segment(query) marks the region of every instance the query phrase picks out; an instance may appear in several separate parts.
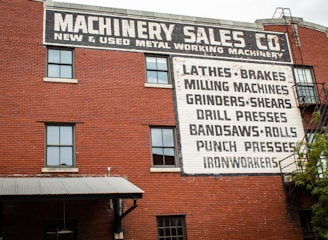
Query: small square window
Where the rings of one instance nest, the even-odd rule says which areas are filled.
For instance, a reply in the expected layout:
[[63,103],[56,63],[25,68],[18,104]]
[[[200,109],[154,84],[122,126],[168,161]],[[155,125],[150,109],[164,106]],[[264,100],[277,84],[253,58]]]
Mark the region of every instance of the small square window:
[[151,130],[151,137],[152,153],[152,157],[153,165],[156,166],[175,166],[177,165],[176,156],[176,148],[175,133],[174,128],[162,127],[164,128],[158,127],[152,127]]
[[168,59],[167,57],[151,56],[146,56],[146,67],[147,83],[162,84],[169,84],[169,76]]
[[73,78],[73,50],[69,49],[58,49],[48,48],[47,53],[47,77],[52,78]]
[[73,167],[74,163],[75,150],[74,141],[74,125],[46,125],[46,154],[45,158],[47,167]]
[[160,240],[169,240],[174,239],[181,240],[185,240],[187,239],[186,235],[186,231],[185,216],[158,216],[157,218],[158,238]]

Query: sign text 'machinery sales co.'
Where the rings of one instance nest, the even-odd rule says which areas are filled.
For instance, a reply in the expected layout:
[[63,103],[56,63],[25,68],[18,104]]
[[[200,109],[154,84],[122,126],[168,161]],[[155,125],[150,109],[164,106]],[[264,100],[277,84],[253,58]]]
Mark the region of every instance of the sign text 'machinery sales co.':
[[61,45],[81,47],[87,47],[129,50],[134,51],[149,51],[189,55],[193,55],[237,59],[241,59],[285,63],[291,63],[290,53],[285,33],[252,31],[191,24],[152,20],[103,15],[90,14],[52,10],[46,10],[45,15],[44,43],[52,45]]

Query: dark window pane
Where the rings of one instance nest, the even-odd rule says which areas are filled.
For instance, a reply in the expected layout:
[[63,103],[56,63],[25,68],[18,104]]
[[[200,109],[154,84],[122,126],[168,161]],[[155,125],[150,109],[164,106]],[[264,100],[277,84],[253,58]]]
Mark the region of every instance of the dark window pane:
[[176,224],[178,226],[182,226],[182,223],[181,219],[178,218]]
[[170,219],[168,218],[167,217],[164,221],[164,226],[167,226],[165,227],[170,226]]
[[164,165],[163,158],[163,156],[161,155],[154,154],[152,155],[153,159],[153,164],[156,165]]
[[165,156],[165,165],[175,165],[175,161],[174,157],[170,156]]
[[159,229],[159,234],[160,236],[164,236],[164,229]]
[[164,225],[164,221],[163,218],[159,218],[158,220],[158,224],[160,227]]

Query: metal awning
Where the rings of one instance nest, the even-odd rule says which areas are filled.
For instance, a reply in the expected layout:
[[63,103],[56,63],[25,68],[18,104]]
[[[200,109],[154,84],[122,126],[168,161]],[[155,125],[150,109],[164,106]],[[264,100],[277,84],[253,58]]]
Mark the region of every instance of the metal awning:
[[0,201],[15,200],[21,201],[30,200],[47,200],[70,199],[107,199],[130,198],[135,199],[142,198],[143,190],[138,187],[123,177],[8,177],[6,178],[0,177]]

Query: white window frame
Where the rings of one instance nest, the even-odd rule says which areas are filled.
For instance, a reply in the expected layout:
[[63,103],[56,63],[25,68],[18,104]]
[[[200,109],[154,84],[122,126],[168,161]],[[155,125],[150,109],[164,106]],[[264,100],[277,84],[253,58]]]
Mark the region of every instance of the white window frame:
[[304,67],[294,66],[294,74],[296,86],[297,96],[299,104],[303,104],[310,103],[312,104],[319,103],[320,99],[319,98],[316,82],[314,77],[313,70],[311,67]]

